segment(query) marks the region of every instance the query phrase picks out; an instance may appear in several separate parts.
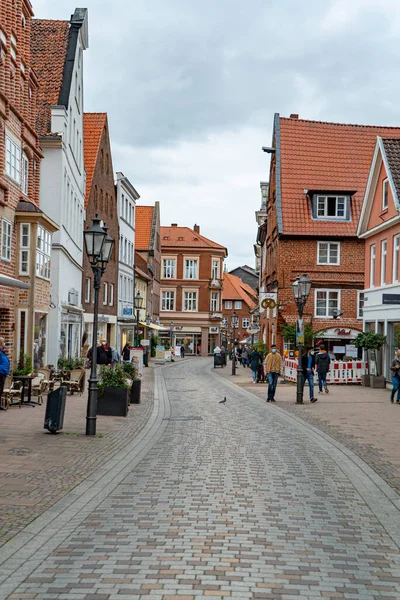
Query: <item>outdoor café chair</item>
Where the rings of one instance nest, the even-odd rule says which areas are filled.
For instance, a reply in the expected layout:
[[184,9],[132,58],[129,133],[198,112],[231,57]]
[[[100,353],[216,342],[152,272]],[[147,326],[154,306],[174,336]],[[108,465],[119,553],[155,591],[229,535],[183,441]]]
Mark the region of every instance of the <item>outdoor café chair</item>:
[[74,392],[81,392],[81,383],[84,376],[84,369],[74,369],[70,371],[68,380],[61,380],[61,386],[66,386],[71,394],[72,396]]
[[3,392],[5,403],[5,408],[7,409],[16,397],[19,401],[19,408],[21,408],[22,402],[22,391],[19,387],[15,387],[15,382],[14,382],[11,376],[7,376],[5,380]]

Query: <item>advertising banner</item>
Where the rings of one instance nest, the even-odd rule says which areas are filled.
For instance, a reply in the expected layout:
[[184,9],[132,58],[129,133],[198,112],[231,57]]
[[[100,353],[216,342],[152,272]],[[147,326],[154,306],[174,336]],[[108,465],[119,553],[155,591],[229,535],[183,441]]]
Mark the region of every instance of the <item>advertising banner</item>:
[[165,347],[163,346],[157,346],[156,349],[156,355],[155,360],[156,364],[164,364],[165,362]]
[[142,377],[143,369],[143,349],[141,348],[135,348],[131,350],[131,361],[133,365],[134,365],[140,378]]

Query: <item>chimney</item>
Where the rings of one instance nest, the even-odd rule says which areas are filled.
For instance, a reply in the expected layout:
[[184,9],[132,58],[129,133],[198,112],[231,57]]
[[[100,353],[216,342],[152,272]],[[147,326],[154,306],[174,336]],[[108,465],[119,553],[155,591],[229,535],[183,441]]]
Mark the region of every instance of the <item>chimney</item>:
[[172,222],[171,227],[176,227],[179,225],[177,223],[173,223]]
[[193,228],[196,233],[199,234],[200,234],[200,225],[199,227],[196,223]]
[[291,115],[290,113],[290,118],[293,119],[299,119],[299,114],[292,113]]

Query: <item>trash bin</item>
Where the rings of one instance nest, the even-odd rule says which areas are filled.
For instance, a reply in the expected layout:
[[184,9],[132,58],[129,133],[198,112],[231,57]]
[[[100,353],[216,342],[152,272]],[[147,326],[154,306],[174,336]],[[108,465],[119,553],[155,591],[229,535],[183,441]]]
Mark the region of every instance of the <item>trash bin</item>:
[[219,366],[222,368],[224,367],[225,363],[224,355],[222,354],[214,354],[214,367],[215,369],[218,365]]
[[63,424],[65,409],[67,391],[67,387],[62,386],[48,394],[45,415],[44,428],[53,433],[55,433],[63,428]]

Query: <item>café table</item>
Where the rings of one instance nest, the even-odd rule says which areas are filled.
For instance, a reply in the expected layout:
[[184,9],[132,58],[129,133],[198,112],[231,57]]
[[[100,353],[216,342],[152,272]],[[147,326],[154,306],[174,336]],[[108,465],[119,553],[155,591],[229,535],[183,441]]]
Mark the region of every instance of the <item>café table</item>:
[[[32,380],[36,377],[31,375],[14,375],[13,378],[14,381],[20,381],[22,384],[21,401],[21,405],[34,407],[40,403],[31,400],[32,384]],[[27,392],[27,401],[24,401],[26,390]],[[19,405],[19,403],[14,403],[10,405]]]

